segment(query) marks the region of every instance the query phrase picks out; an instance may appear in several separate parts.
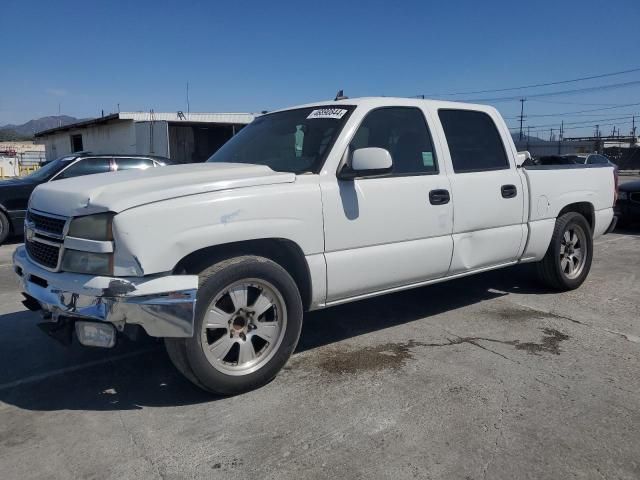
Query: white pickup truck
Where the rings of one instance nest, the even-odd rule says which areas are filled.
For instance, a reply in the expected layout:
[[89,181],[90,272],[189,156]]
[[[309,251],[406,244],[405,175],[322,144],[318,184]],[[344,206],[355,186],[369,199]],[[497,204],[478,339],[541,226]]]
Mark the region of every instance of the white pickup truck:
[[363,98],[304,105],[260,116],[213,155],[207,163],[96,175],[40,185],[31,196],[25,230],[25,246],[17,249],[13,259],[29,308],[42,311],[49,332],[91,346],[112,347],[120,336],[142,328],[149,335],[163,338],[174,365],[197,386],[217,394],[232,394],[255,388],[273,379],[294,351],[301,331],[303,312],[525,262],[537,262],[542,280],[556,290],[578,288],[591,268],[593,239],[614,227],[615,171],[608,165],[525,166],[499,113],[489,106],[413,99]]

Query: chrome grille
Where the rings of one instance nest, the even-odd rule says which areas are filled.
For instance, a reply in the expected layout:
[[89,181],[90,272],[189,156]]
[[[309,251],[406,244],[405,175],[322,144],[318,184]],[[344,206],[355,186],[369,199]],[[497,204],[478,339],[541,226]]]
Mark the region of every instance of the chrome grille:
[[31,259],[45,267],[52,269],[57,269],[60,253],[60,246],[56,246],[36,241],[31,241],[27,240],[25,243],[26,249]]
[[34,229],[46,233],[50,233],[55,235],[62,236],[64,232],[64,227],[66,223],[66,219],[47,216],[39,214],[29,211],[27,218],[28,222],[31,223]]
[[59,216],[49,214],[42,212],[37,212],[28,211],[25,223],[25,248],[31,260],[46,269],[54,271],[58,271],[63,250],[64,235],[66,234],[66,227],[69,219]]

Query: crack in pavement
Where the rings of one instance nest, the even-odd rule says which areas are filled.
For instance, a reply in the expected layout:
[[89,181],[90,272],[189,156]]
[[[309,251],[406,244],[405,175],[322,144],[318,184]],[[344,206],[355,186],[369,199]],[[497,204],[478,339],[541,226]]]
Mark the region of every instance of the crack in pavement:
[[441,343],[421,343],[417,342],[414,344],[418,346],[435,347],[443,347],[467,343],[488,351],[508,360],[519,363],[500,353],[490,349],[478,343],[479,341],[483,341],[502,344],[512,346],[519,350],[524,350],[530,354],[537,354],[541,352],[545,352],[559,355],[560,352],[559,343],[570,338],[568,335],[552,328],[541,328],[544,335],[540,343],[528,342],[522,342],[519,340],[502,340],[485,337],[461,337],[450,332],[446,332],[451,335],[455,335],[458,339],[447,339],[447,342]]

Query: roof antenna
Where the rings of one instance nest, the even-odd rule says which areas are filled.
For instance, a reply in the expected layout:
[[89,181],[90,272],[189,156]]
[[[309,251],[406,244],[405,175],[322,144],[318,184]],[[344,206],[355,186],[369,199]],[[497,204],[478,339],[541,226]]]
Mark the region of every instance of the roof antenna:
[[335,101],[341,100],[348,99],[348,97],[344,95],[344,93],[342,89],[338,91],[334,100]]

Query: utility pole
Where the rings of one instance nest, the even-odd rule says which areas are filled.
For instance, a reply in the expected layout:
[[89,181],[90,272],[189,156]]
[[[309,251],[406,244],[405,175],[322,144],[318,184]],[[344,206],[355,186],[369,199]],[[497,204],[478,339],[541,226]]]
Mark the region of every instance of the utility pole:
[[187,80],[186,87],[186,94],[187,110],[188,115],[190,112],[189,92],[189,83]]
[[550,136],[549,141],[553,141],[553,135],[554,129],[552,129],[554,128],[550,129]]
[[523,110],[524,112],[524,103],[526,100],[526,98],[522,98],[520,99],[521,105],[521,112],[519,118],[520,123],[519,140],[522,141],[523,135],[523,125],[524,115]]
[[526,150],[529,151],[530,147],[530,133],[531,125],[527,126],[527,137]]
[[559,138],[561,142],[562,141],[564,136],[564,124],[563,120],[561,122]]

